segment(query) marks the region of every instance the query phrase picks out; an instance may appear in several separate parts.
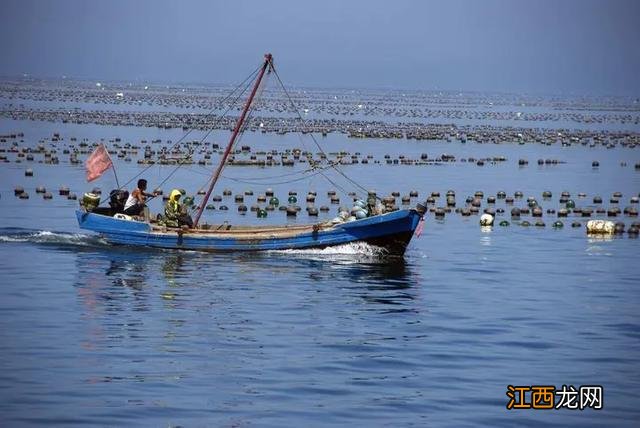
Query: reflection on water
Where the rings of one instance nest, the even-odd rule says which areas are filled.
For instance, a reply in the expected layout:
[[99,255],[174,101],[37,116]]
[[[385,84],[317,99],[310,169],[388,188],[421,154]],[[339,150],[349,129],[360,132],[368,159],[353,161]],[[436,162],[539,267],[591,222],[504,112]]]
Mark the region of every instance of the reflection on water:
[[[626,239],[601,240],[586,238],[581,231],[495,228],[486,234],[474,223],[431,225],[402,260],[358,254],[294,254],[285,252],[216,254],[140,249],[108,245],[76,235],[25,231],[0,234],[0,267],[8,280],[0,307],[2,385],[21,385],[0,395],[0,413],[14,424],[44,424],[53,420],[100,425],[154,424],[233,425],[235,416],[277,427],[293,422],[323,426],[329,408],[338,426],[392,421],[394,425],[409,425],[429,414],[437,425],[446,425],[456,413],[459,425],[510,426],[514,419],[504,419],[504,385],[547,379],[550,384],[598,382],[610,390],[605,406],[626,415],[637,414],[634,403],[624,392],[635,388],[636,379],[627,375],[638,365],[638,354],[632,339],[637,337],[638,286],[630,267],[637,265],[637,241]],[[470,395],[481,385],[488,397],[468,403],[468,413],[459,414],[460,395]],[[578,413],[554,413],[561,425],[582,424]],[[37,399],[41,410],[24,413]],[[595,373],[595,379],[584,379],[584,373]],[[545,420],[536,413],[536,424]]]
[[103,250],[84,251],[78,252],[76,258],[77,280],[75,286],[83,297],[91,296],[91,301],[102,302],[105,308],[118,311],[121,303],[132,298],[135,303],[131,307],[137,311],[144,311],[149,309],[146,300],[149,292],[148,288],[147,275],[148,268],[147,259],[142,252],[119,252],[111,247]]
[[[265,275],[281,276],[283,288],[302,281],[310,286],[316,284],[335,293],[343,293],[347,296],[358,296],[370,304],[403,306],[414,299],[417,288],[421,286],[421,275],[403,258],[389,258],[369,257],[357,254],[306,257],[300,254],[291,259],[289,255],[274,253],[251,253],[211,254],[207,253],[136,249],[114,246],[88,248],[76,253],[77,287],[85,300],[90,295],[91,305],[101,302],[112,310],[118,305],[123,303],[137,311],[149,310],[148,299],[152,296],[160,296],[168,307],[177,307],[188,302],[181,298],[186,293],[215,293],[217,288],[228,288],[239,287],[242,278],[247,277],[247,286],[260,287],[260,279]],[[60,251],[70,251],[65,245]]]
[[[493,226],[482,226],[481,225],[480,230],[483,234],[490,234],[493,230]],[[483,244],[484,245],[490,245],[490,237],[486,236],[487,237],[483,237],[481,241]]]
[[404,258],[397,258],[393,259],[380,260],[376,262],[349,261],[344,259],[337,260],[333,259],[324,260],[312,259],[310,260],[298,259],[293,260],[293,263],[307,269],[309,279],[316,280],[334,279],[347,280],[356,283],[361,283],[365,282],[385,284],[391,283],[410,286],[410,282],[417,280],[407,262]]
[[162,271],[166,280],[169,285],[176,285],[176,278],[179,278],[181,272],[184,272],[183,266],[185,261],[184,260],[184,256],[179,252],[166,256],[162,265]]
[[143,260],[124,260],[110,259],[110,264],[104,275],[113,277],[113,284],[132,288],[137,291],[142,290],[145,282],[145,275],[146,267]]
[[[322,259],[315,257],[308,259],[300,257],[288,261],[306,273],[305,277],[309,279],[312,284],[317,283],[334,288],[351,296],[358,296],[368,303],[375,305],[390,305],[403,306],[414,299],[414,294],[421,285],[421,279],[419,273],[409,264],[405,258],[370,258],[364,261],[362,256],[355,256],[347,257],[343,255],[339,257],[333,256]],[[385,311],[391,311],[390,307],[381,309]],[[399,311],[410,309],[392,309]]]

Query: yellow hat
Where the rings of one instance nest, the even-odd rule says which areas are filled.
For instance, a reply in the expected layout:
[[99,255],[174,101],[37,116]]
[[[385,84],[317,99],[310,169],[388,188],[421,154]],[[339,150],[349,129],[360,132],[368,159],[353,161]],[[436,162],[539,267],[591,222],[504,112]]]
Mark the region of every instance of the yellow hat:
[[170,200],[178,200],[178,199],[182,194],[179,190],[175,189],[173,189],[170,194]]

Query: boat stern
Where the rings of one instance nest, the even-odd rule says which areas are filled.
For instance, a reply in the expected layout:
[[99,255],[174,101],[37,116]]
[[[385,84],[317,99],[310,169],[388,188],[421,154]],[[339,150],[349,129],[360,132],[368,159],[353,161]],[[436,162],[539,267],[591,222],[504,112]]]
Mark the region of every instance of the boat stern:
[[109,216],[88,212],[81,210],[76,210],[76,215],[80,229],[89,230],[103,234],[108,237],[110,235],[133,234],[146,233],[150,232],[150,224],[139,221],[120,219]]

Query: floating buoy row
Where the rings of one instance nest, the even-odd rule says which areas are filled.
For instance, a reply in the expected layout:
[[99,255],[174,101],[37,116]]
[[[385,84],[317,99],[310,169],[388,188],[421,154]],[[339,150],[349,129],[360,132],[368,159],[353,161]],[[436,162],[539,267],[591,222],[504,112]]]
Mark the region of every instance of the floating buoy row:
[[[46,190],[45,186],[39,186],[35,188],[35,194],[42,194],[44,200],[49,200],[53,198],[53,194]],[[27,191],[21,186],[16,186],[14,189],[14,195],[21,199],[29,199],[29,195]],[[71,200],[76,200],[78,195],[71,193],[68,187],[63,186],[59,190],[59,196],[65,196]],[[98,194],[100,192],[98,188]]]
[[[68,156],[70,164],[79,164],[91,153],[98,144],[105,144],[109,152],[114,158],[129,161],[135,160],[142,165],[156,164],[165,165],[191,164],[212,165],[212,155],[222,153],[222,149],[218,143],[206,141],[184,141],[176,144],[169,140],[163,141],[159,139],[150,141],[142,140],[137,143],[123,143],[120,138],[103,139],[92,142],[85,138],[79,141],[74,137],[66,139],[56,133],[51,138],[39,140],[36,147],[31,147],[27,144],[23,146],[24,140],[17,141],[17,134],[8,149],[0,148],[0,153],[11,153],[14,157],[14,162],[35,161],[51,164],[59,163],[58,155],[59,151]],[[366,164],[411,165],[428,165],[454,162],[469,163],[481,166],[488,164],[495,164],[508,161],[505,156],[478,158],[471,157],[458,159],[453,155],[444,153],[433,157],[423,153],[412,158],[403,154],[392,156],[388,154],[379,160],[370,154],[365,155],[359,152],[338,151],[329,153],[304,151],[298,148],[279,151],[277,150],[252,152],[251,147],[245,145],[235,151],[228,161],[228,165],[249,166],[292,166],[298,163],[316,166]],[[538,165],[559,165],[567,162],[557,159],[538,159]],[[522,167],[529,165],[529,160],[520,158],[517,163]],[[2,155],[0,159],[8,163],[12,160],[6,155]],[[26,169],[25,176],[33,176],[33,169]],[[593,161],[592,166],[600,167],[600,161]],[[594,138],[599,141],[604,137],[598,133]],[[634,167],[640,171],[640,161]],[[635,138],[640,142],[640,132]],[[626,166],[627,162],[621,162],[620,166]]]
[[[548,120],[563,118],[580,123],[592,123],[593,116],[582,113],[539,113],[505,112],[450,109],[435,109],[425,106],[421,114],[413,107],[409,116],[415,120],[396,122],[366,118],[377,108],[372,104],[366,110],[356,109],[363,117],[357,120],[339,117],[346,116],[341,109],[330,109],[330,117],[316,117],[311,120],[301,121],[287,109],[267,109],[267,115],[254,114],[247,122],[247,129],[251,132],[286,134],[291,132],[302,133],[316,133],[325,136],[330,133],[341,133],[351,138],[372,138],[457,141],[464,143],[472,142],[486,144],[514,143],[523,144],[531,143],[552,144],[614,147],[618,145],[633,147],[640,145],[640,138],[637,132],[582,129],[546,128],[527,126],[498,126],[489,124],[494,120],[534,121],[542,117]],[[70,115],[67,108],[49,109],[30,107],[22,107],[18,109],[7,109],[0,111],[0,117],[15,120],[32,120],[65,123],[122,126],[155,127],[165,129],[232,130],[237,117],[222,117],[212,121],[210,115],[205,113],[160,111],[136,111],[78,110]],[[448,117],[453,112],[460,121],[465,116],[488,121],[487,124],[469,125],[426,123],[414,119],[429,119],[435,117]],[[609,113],[600,115],[600,123],[623,123],[640,124],[640,117],[627,114]],[[384,110],[385,115],[394,116],[393,111],[403,108],[398,104],[393,110]],[[63,142],[65,138],[59,137],[55,142]],[[266,103],[275,102],[270,96]],[[263,107],[257,106],[258,112]]]
[[[364,129],[363,125],[382,116],[392,118],[402,122],[444,122],[448,124],[458,121],[510,121],[515,124],[524,123],[533,128],[536,122],[554,122],[580,124],[638,124],[637,107],[632,100],[607,99],[591,100],[588,104],[582,99],[565,99],[533,97],[514,95],[471,93],[458,93],[447,95],[441,92],[420,92],[390,91],[366,93],[359,91],[305,89],[305,97],[299,97],[296,101],[302,111],[316,122],[318,117],[338,118],[352,124],[351,128],[354,133],[360,133]],[[85,105],[93,104],[119,106],[118,110],[125,112],[135,110],[142,105],[160,107],[151,110],[187,110],[188,114],[196,117],[202,112],[236,107],[228,97],[228,87],[208,87],[206,91],[199,87],[170,88],[157,85],[126,85],[97,83],[95,87],[84,82],[75,82],[67,79],[63,88],[56,82],[44,82],[36,84],[21,81],[21,99],[59,104],[60,102]],[[285,97],[268,96],[255,106],[255,116],[270,116],[287,117],[296,112]],[[95,111],[90,114],[121,125],[123,115],[114,115],[114,111]],[[15,95],[12,85],[6,85],[0,89],[2,97],[10,99]],[[159,119],[153,125],[165,127],[170,126],[165,118]],[[474,139],[474,135],[460,134],[459,139],[464,142]],[[67,112],[67,121],[80,120],[66,110],[59,109]],[[523,105],[537,107],[536,111],[522,110]],[[268,128],[269,123],[259,122],[258,129]],[[24,112],[31,111],[20,105]],[[485,132],[480,137],[489,138]],[[490,108],[499,104],[500,109]]]
[[[577,207],[569,191],[562,191],[559,199],[561,206],[557,211],[551,208],[544,210],[533,196],[526,198],[526,206],[512,207],[509,212],[512,220],[518,221],[523,216],[530,215],[537,219],[533,224],[526,220],[519,222],[521,226],[533,225],[539,227],[547,226],[541,218],[544,214],[555,215],[559,218],[570,216],[589,217],[593,214],[614,217],[621,214],[630,217],[638,217],[638,209],[634,206],[640,202],[640,196],[631,196],[629,201],[632,205],[621,210],[617,205],[623,196],[620,191],[612,192],[610,202],[613,206],[607,208],[601,207],[603,198],[595,195],[592,200],[598,207]],[[455,212],[463,216],[482,214],[479,221],[482,226],[492,226],[495,222],[495,217],[507,214],[504,208],[494,206],[501,200],[507,205],[512,205],[515,201],[524,199],[524,193],[516,190],[511,197],[505,191],[499,191],[494,195],[485,196],[484,192],[478,191],[465,199],[464,206],[456,207],[456,191],[448,190],[445,194],[446,206],[435,207],[436,201],[442,194],[438,191],[431,192],[424,202],[424,209],[430,211],[438,219],[443,219],[447,213]],[[265,218],[268,212],[278,210],[293,218],[303,209],[297,205],[299,193],[295,190],[288,191],[287,205],[280,205],[280,201],[273,190],[269,188],[263,193],[259,193],[255,198],[256,204],[249,206],[245,205],[246,196],[254,196],[254,190],[248,189],[236,194],[230,189],[224,189],[221,195],[213,195],[211,199],[213,203],[206,205],[205,210],[229,211],[228,205],[222,203],[225,198],[232,197],[237,206],[238,213],[245,214],[249,211],[254,212],[258,218]],[[389,195],[376,200],[375,192],[371,192],[378,214],[398,210],[397,202],[399,197],[401,205],[408,205],[421,193],[417,190],[411,190],[403,197],[399,191],[392,191]],[[363,201],[357,199],[355,193],[349,193],[349,197],[353,198],[354,204],[352,208],[342,206],[338,210],[338,215],[333,221],[350,221],[368,216],[367,206]],[[307,202],[306,211],[309,216],[314,217],[331,211],[328,205],[314,206],[317,199],[317,191],[308,191],[303,199]],[[96,187],[82,198],[81,204],[98,203],[102,190]],[[77,195],[71,192],[67,186],[61,186],[57,192],[71,200],[77,200]],[[35,188],[36,194],[42,194],[44,199],[52,199],[53,195],[43,185]],[[16,186],[13,193],[21,199],[29,199],[29,195],[22,186]],[[336,190],[328,190],[326,194],[330,203],[340,203]],[[541,193],[543,200],[549,202],[554,194],[548,190]],[[563,221],[557,220],[551,225],[555,228],[563,228]],[[184,201],[195,207],[195,202],[192,197],[187,196]],[[577,194],[579,200],[585,199],[588,194],[581,192]],[[510,223],[506,220],[500,220],[499,225],[504,226]],[[162,189],[156,188],[155,193],[163,196]],[[580,222],[573,222],[572,227],[581,226]],[[487,206],[482,210],[482,205],[486,202]],[[635,228],[630,227],[631,235]],[[88,196],[92,201],[87,202]]]
[[[416,158],[412,158],[401,154],[393,158],[389,155],[385,155],[383,160],[377,159],[372,155],[364,155],[358,152],[352,154],[348,152],[314,153],[294,149],[282,151],[260,152],[253,154],[249,152],[241,152],[237,155],[229,157],[228,165],[268,167],[285,166],[293,166],[297,163],[316,166],[366,164],[377,164],[415,166],[457,162],[473,164],[480,166],[488,164],[493,165],[507,161],[507,157],[499,156],[478,159],[471,157],[458,159],[454,156],[446,153],[431,157],[424,153]],[[208,147],[215,144],[203,142],[200,150],[193,151],[188,143],[181,143],[176,147],[163,146],[158,150],[150,150],[150,146],[146,144],[144,157],[136,159],[139,165],[150,165],[154,164],[165,165],[194,165],[211,166],[214,162],[210,160],[213,153],[221,153],[223,150],[213,150]],[[111,154],[129,160],[135,159],[139,152],[140,146],[128,144],[129,148],[114,143],[107,149]],[[78,164],[82,162],[79,156],[89,156],[98,143],[92,143],[83,148],[71,145],[63,152],[69,154],[69,163]],[[59,163],[59,159],[52,157],[52,153],[57,153],[57,148],[44,151],[44,160],[37,160],[42,163]],[[29,151],[29,147],[20,149],[14,147],[8,151],[16,154],[15,163],[22,163],[20,156]],[[538,159],[538,165],[552,165],[565,164],[566,161],[555,159]],[[528,165],[529,161],[525,159],[519,159],[517,164],[523,167]],[[33,178],[33,169],[25,169],[25,176]],[[5,162],[12,162],[5,154],[2,159]],[[626,162],[621,162],[620,166],[626,166]],[[32,155],[30,161],[37,161]],[[244,159],[240,156],[249,156],[249,159]],[[640,163],[635,168],[640,170]],[[596,164],[600,162],[594,161],[592,165]],[[171,145],[171,140],[166,143]]]
[[[604,235],[620,235],[624,233],[626,225],[622,222],[616,222],[604,220],[589,220],[585,226],[587,234]],[[487,214],[483,214],[480,219],[480,227],[487,227],[493,226],[494,222],[494,216]],[[640,230],[640,222],[633,222],[627,230],[628,235],[632,237],[637,237]],[[555,229],[562,229],[564,225],[563,221],[557,220],[551,225]],[[546,225],[542,220],[538,220],[533,223],[534,227],[546,227]],[[531,222],[525,220],[518,223],[521,227],[526,227],[532,226]],[[583,227],[581,222],[572,222],[570,227],[577,228]],[[506,227],[510,225],[509,221],[503,220],[499,222],[499,226]]]
[[[589,217],[593,214],[613,217],[622,214],[632,217],[638,216],[638,208],[632,205],[621,210],[617,205],[622,196],[622,192],[614,192],[609,202],[614,205],[606,209],[601,206],[593,207],[577,207],[575,201],[569,198],[570,192],[563,191],[559,200],[561,207],[557,210],[553,208],[544,209],[534,197],[527,197],[527,207],[513,207],[510,213],[513,218],[518,218],[522,215],[531,215],[538,218],[543,217],[544,213],[566,218],[569,214],[584,217]],[[455,191],[449,190],[446,195],[446,206],[436,207],[436,199],[440,197],[440,192],[434,192],[426,199],[425,204],[440,219],[453,210],[464,216],[479,214],[483,201],[484,195],[483,191],[478,191],[472,196],[466,198],[464,207],[456,207]],[[487,206],[483,212],[490,215],[501,214],[505,212],[504,208],[493,208],[497,201],[503,201],[507,205],[513,205],[515,201],[523,198],[524,194],[520,191],[514,192],[514,197],[508,197],[505,191],[500,191],[494,196],[487,196],[486,200]],[[552,197],[552,191],[543,191],[542,196],[543,200],[549,202]],[[634,196],[629,199],[630,204],[638,204],[639,196]],[[596,204],[602,203],[602,197],[597,196],[593,199]],[[586,198],[586,193],[581,192],[577,195],[581,199]]]
[[[511,198],[505,191],[498,191],[495,196],[491,195],[486,196],[486,204],[493,205],[502,200],[507,205],[513,205],[516,200],[524,199],[524,193],[516,190]],[[403,197],[401,191],[393,191],[388,195],[379,199],[386,204],[396,204],[398,197],[402,203],[408,203],[419,196],[420,192],[414,189],[407,192]],[[227,188],[222,191],[222,195],[211,195],[211,201],[220,202],[223,198],[233,196],[237,203],[244,202],[246,196],[254,196],[254,189],[247,189],[234,195],[232,190]],[[259,193],[256,197],[257,203],[265,203],[269,197],[269,204],[279,205],[279,200],[272,189],[268,188],[263,193]],[[485,199],[484,191],[476,191],[472,196],[466,196],[465,203],[474,207],[480,207]],[[568,210],[577,208],[575,200],[570,199],[571,193],[567,191],[562,191],[558,202]],[[447,204],[454,208],[456,204],[456,192],[449,189],[445,195]],[[442,194],[438,191],[433,191],[426,199],[426,205],[433,205]],[[540,205],[534,196],[529,196],[526,200],[528,207],[534,209],[541,209]],[[622,192],[616,191],[611,194],[610,203],[617,205],[623,196]],[[315,191],[309,190],[305,197],[306,202],[315,202],[319,194]],[[288,190],[288,203],[296,203],[298,194],[297,190]],[[550,201],[553,196],[552,192],[547,190],[541,193],[543,201]],[[629,204],[640,204],[640,195],[634,195],[629,198]],[[68,186],[61,186],[58,191],[61,196],[68,195],[70,191]],[[325,193],[329,199],[338,198],[336,190],[329,190]],[[592,200],[595,205],[603,204],[603,198],[597,194]],[[157,195],[164,195],[162,199],[169,200],[161,188],[157,188],[152,191]],[[25,191],[23,186],[16,186],[14,190],[16,196]],[[36,193],[46,193],[46,186],[37,186],[35,189]],[[99,187],[94,187],[90,192],[99,195],[103,193]],[[580,200],[587,198],[586,193],[581,192],[576,194]],[[350,192],[348,196],[356,199],[356,192]],[[204,195],[205,191],[199,190],[196,195]],[[548,211],[546,213],[552,213],[556,210]],[[375,191],[370,192],[375,195]]]

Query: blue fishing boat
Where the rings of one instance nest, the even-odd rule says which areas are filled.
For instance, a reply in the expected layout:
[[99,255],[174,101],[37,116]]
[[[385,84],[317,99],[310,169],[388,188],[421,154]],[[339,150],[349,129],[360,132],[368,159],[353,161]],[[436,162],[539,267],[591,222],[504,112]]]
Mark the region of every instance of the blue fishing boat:
[[355,242],[363,242],[382,249],[386,255],[403,255],[421,218],[418,211],[411,209],[397,211],[339,224],[323,223],[304,225],[270,226],[238,226],[226,225],[184,229],[155,225],[149,222],[117,218],[80,210],[76,211],[78,221],[81,228],[100,233],[109,243],[171,249],[194,250],[217,252],[226,251],[250,251],[323,248]]
[[112,209],[84,207],[76,212],[80,228],[96,232],[109,242],[116,244],[183,250],[195,250],[215,252],[228,251],[254,251],[300,249],[318,249],[352,243],[364,243],[380,248],[382,253],[392,256],[402,256],[417,229],[421,224],[427,207],[419,203],[416,208],[380,213],[369,210],[364,218],[351,217],[312,224],[275,226],[238,226],[227,224],[219,225],[199,224],[200,218],[240,131],[243,127],[246,117],[264,74],[274,71],[272,56],[267,54],[255,80],[254,86],[232,133],[230,140],[212,177],[208,189],[200,203],[192,226],[172,227],[150,218],[129,217]]

